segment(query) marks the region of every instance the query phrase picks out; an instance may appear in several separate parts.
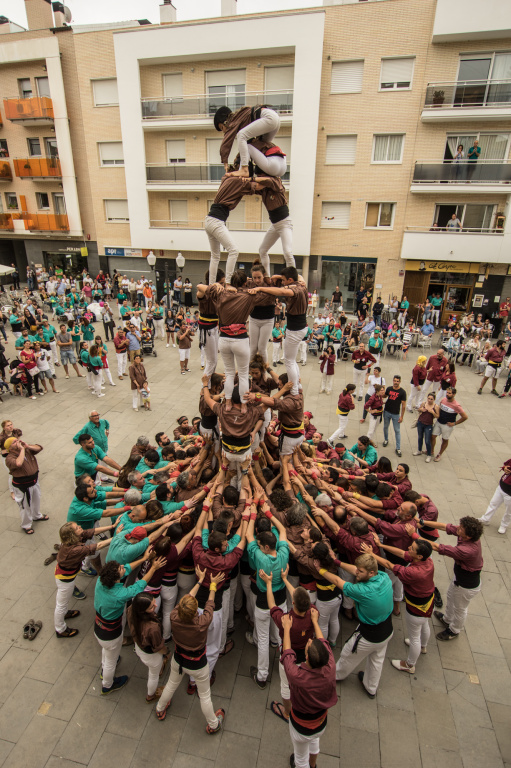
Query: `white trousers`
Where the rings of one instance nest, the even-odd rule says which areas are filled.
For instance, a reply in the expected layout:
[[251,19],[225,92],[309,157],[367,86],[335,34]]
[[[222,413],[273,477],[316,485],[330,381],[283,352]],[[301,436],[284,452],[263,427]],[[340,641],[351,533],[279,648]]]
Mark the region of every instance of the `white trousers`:
[[178,593],[178,587],[177,584],[173,586],[168,586],[162,585],[161,589],[162,613],[162,625],[163,639],[168,640],[171,636],[171,626],[170,615],[176,604]]
[[93,390],[93,375],[91,371],[86,370],[86,379],[87,385],[89,389]]
[[[238,593],[239,577],[238,575],[233,579],[231,579],[229,594],[228,614],[227,619],[227,630],[230,630],[234,628],[234,616],[235,604]],[[241,595],[238,602],[238,609],[241,608],[242,598]]]
[[240,155],[240,166],[248,166],[249,160],[248,140],[253,138],[260,137],[266,142],[272,142],[280,127],[280,118],[277,112],[268,108],[261,108],[261,118],[250,123],[244,128],[239,131],[237,135],[238,151]]
[[304,435],[300,434],[296,438],[284,436],[281,447],[280,452],[281,456],[293,454],[295,450],[304,440]]
[[315,604],[319,612],[319,616],[318,623],[325,639],[334,644],[340,631],[339,616],[339,610],[341,602],[340,596],[328,601],[316,600]]
[[133,409],[138,409],[142,404],[142,399],[139,390],[135,389],[136,390],[132,390],[132,399]]
[[266,175],[282,177],[286,173],[287,169],[287,161],[286,156],[283,157],[276,155],[268,157],[251,144],[248,144],[248,150],[250,158]]
[[366,374],[366,370],[359,370],[353,367],[353,382],[357,388],[357,394],[360,399],[363,396],[364,384]]
[[446,390],[442,390],[439,386],[439,388],[437,392],[435,400],[435,404],[439,405],[441,401],[446,395]]
[[369,415],[369,424],[368,428],[367,435],[371,440],[375,434],[377,429],[381,422],[381,416],[376,417],[370,414]]
[[444,620],[449,624],[449,628],[454,634],[459,634],[464,627],[468,611],[470,601],[479,593],[481,586],[473,589],[468,589],[454,584],[454,577],[449,586],[446,597],[446,605],[444,615]]
[[223,650],[226,644],[227,640],[227,630],[229,614],[229,609],[231,589],[231,584],[228,589],[224,589],[222,593],[222,626],[220,646],[220,650]]
[[118,376],[120,377],[126,372],[127,362],[127,352],[120,354],[116,353],[118,372]]
[[296,359],[299,345],[302,341],[308,328],[305,327],[297,331],[286,330],[286,336],[283,342],[284,361],[289,381],[292,382],[291,394],[296,396],[299,392],[299,377],[300,379],[299,368]]
[[438,325],[439,323],[440,314],[440,310],[441,309],[437,308],[432,310],[432,321],[433,325]]
[[247,614],[252,622],[254,621],[255,597],[251,590],[251,584],[250,575],[246,574],[240,574],[240,580],[242,589],[244,594],[245,594]]
[[179,602],[184,595],[189,593],[195,584],[197,580],[195,572],[188,573],[180,572],[178,570],[177,579],[177,583],[178,591],[177,602]]
[[395,602],[399,602],[403,601],[404,597],[404,593],[403,582],[396,576],[392,570],[385,569],[392,583],[393,591],[393,599]]
[[22,493],[20,489],[13,485],[14,500],[17,502],[19,508],[21,520],[21,527],[28,530],[32,527],[32,522],[43,517],[40,511],[41,493],[39,482],[29,489],[30,499],[29,503],[26,495]]
[[421,647],[426,647],[430,637],[430,625],[428,617],[418,616],[405,611],[405,618],[409,642],[409,648],[407,660],[408,665],[414,666],[418,659],[421,651]]
[[164,340],[165,336],[164,326],[164,322],[163,318],[159,319],[153,319],[154,324],[155,328],[155,337],[159,333],[162,340]]
[[110,368],[105,366],[102,370],[103,378],[103,383],[105,379],[112,385],[114,384]]
[[307,361],[307,341],[303,340],[299,343],[298,351],[300,358],[300,363],[305,364]]
[[219,342],[219,349],[224,365],[225,374],[224,391],[226,399],[231,399],[234,386],[234,380],[237,369],[239,380],[239,393],[241,401],[243,402],[243,397],[249,388],[249,371],[250,351],[249,338],[244,338],[240,339],[232,338],[220,337]]
[[286,266],[296,267],[293,251],[293,225],[289,216],[279,221],[271,224],[264,237],[259,249],[260,260],[268,275],[270,274],[270,263],[269,250],[280,238]]
[[279,661],[279,670],[280,684],[281,698],[285,700],[290,700],[290,691],[289,684],[286,672],[283,664]]
[[273,365],[276,365],[280,360],[282,348],[282,343],[281,341],[277,342],[273,341],[272,344],[272,352],[273,350],[272,359]]
[[250,358],[251,360],[255,354],[260,354],[263,358],[265,362],[268,362],[267,352],[267,348],[271,335],[273,327],[273,319],[258,319],[251,316],[249,323]]
[[160,653],[155,653],[151,654],[145,653],[135,642],[135,651],[140,660],[148,667],[147,697],[154,695],[158,686],[159,676],[163,661],[163,655]]
[[[355,576],[351,573],[342,568],[339,568],[339,575],[342,579],[351,583],[355,583]],[[342,602],[343,608],[347,610],[354,608],[354,602],[352,598],[347,596],[343,592]]]
[[398,314],[397,323],[398,321],[398,327],[400,327],[404,328],[406,321],[407,313],[407,309],[403,312]]
[[321,385],[320,392],[326,391],[327,393],[331,393],[334,379],[334,375],[327,375],[326,371],[323,371],[321,375]]
[[[264,682],[269,676],[269,646],[270,640],[274,645],[280,642],[278,630],[276,624],[271,620],[270,609],[261,609],[256,605],[254,609],[254,627],[253,636],[256,643],[258,651],[257,666],[257,679]],[[286,608],[285,602],[278,606],[285,612]]]
[[203,348],[205,356],[205,367],[204,374],[210,378],[213,373],[215,372],[218,358],[219,336],[219,330],[217,325],[216,327],[206,331],[205,341],[205,345]]
[[57,346],[56,341],[53,341],[48,343],[52,354],[53,364],[60,362],[59,360]]
[[103,676],[102,685],[105,688],[111,688],[114,678],[118,657],[122,648],[123,634],[121,633],[118,637],[113,640],[105,641],[100,639],[96,636],[98,642],[102,649],[102,672]]
[[290,721],[289,725],[290,735],[293,746],[295,764],[296,768],[309,768],[310,764],[310,756],[319,754],[320,748],[320,738],[324,733],[325,729],[311,736],[309,736],[298,733]]
[[65,619],[65,614],[67,613],[69,601],[71,598],[75,584],[75,579],[69,581],[65,581],[56,578],[55,580],[57,589],[56,600],[56,605],[54,615],[54,623],[56,632],[61,633],[65,631],[67,627]]
[[[204,667],[198,670],[191,670],[183,666],[181,671],[194,677],[200,702],[202,712],[209,726],[214,729],[218,726],[218,719],[215,714],[211,698],[210,679],[210,671],[207,663]],[[183,678],[178,663],[173,656],[171,662],[169,678],[160,698],[157,704],[156,710],[160,712],[164,710],[166,706],[179,686]]]
[[434,395],[440,387],[440,382],[433,382],[427,379],[422,386],[417,406],[420,406],[425,399],[430,388]]
[[378,643],[372,643],[360,637],[355,653],[352,651],[356,641],[359,636],[359,632],[355,631],[345,644],[336,665],[336,680],[343,680],[353,671],[366,659],[365,671],[363,681],[365,686],[369,693],[375,694],[377,690],[385,657],[387,647],[393,633],[385,641]]
[[412,411],[414,407],[417,407],[419,403],[421,395],[421,386],[415,386],[412,384],[410,389],[410,393],[407,405],[407,410]]
[[342,438],[345,434],[345,430],[347,426],[348,420],[348,415],[344,416],[339,414],[339,427],[332,435],[328,440],[335,446],[337,440]]
[[217,271],[220,261],[221,246],[228,254],[226,268],[226,283],[230,284],[231,277],[234,271],[239,253],[238,249],[225,223],[219,219],[211,216],[206,216],[204,226],[209,240],[210,248],[209,283],[211,285],[216,281]]
[[501,526],[506,529],[511,522],[511,496],[503,492],[498,485],[481,520],[485,522],[491,520],[491,519],[499,507],[503,504],[504,506],[504,512],[501,523]]
[[[207,643],[206,652],[209,668],[210,676],[213,673],[219,654],[222,649],[221,645],[222,627],[222,609],[214,611],[212,621],[209,626],[207,636]],[[198,608],[199,615],[203,615],[204,609]],[[189,679],[194,680],[194,676],[192,672]]]
[[96,375],[92,374],[92,379],[93,393],[97,396],[101,394],[101,387],[103,380],[103,375],[101,369]]

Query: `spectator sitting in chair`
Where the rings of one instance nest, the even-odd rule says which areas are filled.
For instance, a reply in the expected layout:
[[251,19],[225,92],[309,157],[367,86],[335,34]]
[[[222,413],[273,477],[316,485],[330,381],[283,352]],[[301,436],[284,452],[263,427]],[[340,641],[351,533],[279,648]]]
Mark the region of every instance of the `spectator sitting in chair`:
[[[424,324],[421,328],[421,337],[425,337],[426,339],[430,338],[433,334],[435,329],[430,319],[431,318],[427,318]],[[420,339],[423,340],[423,338]]]

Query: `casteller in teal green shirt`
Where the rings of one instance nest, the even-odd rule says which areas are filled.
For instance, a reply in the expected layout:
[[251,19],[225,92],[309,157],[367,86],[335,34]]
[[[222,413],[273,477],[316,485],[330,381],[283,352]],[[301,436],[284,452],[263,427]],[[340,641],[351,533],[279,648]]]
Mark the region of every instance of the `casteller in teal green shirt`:
[[254,564],[256,572],[256,578],[258,589],[265,594],[266,590],[266,585],[259,575],[259,569],[264,570],[267,574],[272,573],[272,591],[277,592],[285,587],[284,583],[282,579],[281,571],[286,569],[289,559],[289,547],[287,541],[278,541],[276,547],[276,556],[266,554],[261,551],[256,540],[251,540],[247,546],[247,551],[250,559]]
[[85,425],[73,438],[73,443],[78,444],[80,435],[87,434],[91,435],[94,439],[95,445],[99,447],[106,452],[108,451],[108,435],[106,434],[110,428],[109,422],[105,419],[99,419],[97,424],[89,420]]
[[371,625],[375,625],[385,621],[392,612],[393,608],[393,592],[392,583],[387,573],[378,570],[378,573],[365,582],[360,581],[355,583],[345,582],[343,589],[343,593],[354,601],[358,616],[361,622]]
[[121,564],[127,564],[136,560],[142,556],[146,550],[149,544],[147,536],[140,541],[128,542],[125,535],[129,535],[130,531],[123,532],[113,537],[106,556],[106,563],[114,560]]
[[75,477],[85,474],[88,474],[94,476],[98,470],[99,461],[103,459],[107,454],[100,447],[95,445],[90,454],[81,447],[77,453],[74,460],[74,471]]
[[[127,587],[121,582],[116,583],[110,588],[104,586],[98,577],[96,584],[94,598],[94,607],[96,612],[106,621],[112,621],[119,618],[123,613],[127,602],[145,589],[147,582],[142,579]],[[131,567],[126,564],[123,578],[126,578],[131,572]]]

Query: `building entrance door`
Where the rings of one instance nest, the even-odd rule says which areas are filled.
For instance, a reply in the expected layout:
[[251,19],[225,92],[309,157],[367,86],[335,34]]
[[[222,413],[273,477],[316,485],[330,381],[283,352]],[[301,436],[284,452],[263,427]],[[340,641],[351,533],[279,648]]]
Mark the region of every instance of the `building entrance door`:
[[343,305],[345,312],[356,312],[356,292],[362,289],[373,291],[376,263],[348,261],[330,261],[323,259],[322,264],[321,286],[320,291],[320,306],[324,306],[325,301],[330,301],[333,293],[338,285],[343,297]]

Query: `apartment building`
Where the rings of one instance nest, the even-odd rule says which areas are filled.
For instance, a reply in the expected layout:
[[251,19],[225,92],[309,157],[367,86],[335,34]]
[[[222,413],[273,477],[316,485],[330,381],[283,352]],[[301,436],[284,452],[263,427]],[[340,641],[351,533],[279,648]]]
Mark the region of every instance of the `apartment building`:
[[[456,312],[472,306],[493,315],[499,296],[511,294],[511,235],[507,221],[511,188],[511,6],[498,0],[487,0],[484,15],[475,0],[325,0],[323,8],[236,16],[236,0],[223,0],[221,17],[189,22],[178,22],[173,4],[164,0],[159,26],[128,21],[127,28],[105,25],[46,30],[42,38],[59,44],[74,170],[58,149],[62,176],[43,180],[15,176],[2,184],[5,217],[6,194],[27,188],[26,209],[48,202],[55,217],[60,183],[71,190],[64,195],[70,230],[64,238],[83,236],[79,247],[88,246],[88,264],[135,274],[147,268],[145,258],[152,252],[161,281],[166,264],[172,276],[176,271],[178,253],[186,259],[182,277],[202,280],[210,256],[202,224],[223,172],[218,153],[221,137],[213,128],[212,116],[218,105],[270,104],[280,113],[281,127],[276,141],[288,155],[288,172],[284,180],[289,196],[297,264],[324,299],[339,284],[348,309],[353,307],[356,290],[365,285],[384,298],[405,293],[414,306],[435,292],[446,297],[446,310]],[[232,213],[227,222],[240,248],[239,264],[250,265],[270,222],[257,196],[249,196]],[[9,97],[22,98],[20,64],[6,61],[3,48],[36,32],[10,32],[6,45],[0,35],[0,77],[9,65]],[[0,140],[18,130],[25,140],[37,137],[5,115]],[[51,159],[50,134],[41,128],[39,148]],[[272,271],[283,261],[279,243],[271,250]],[[41,100],[38,79],[45,75],[28,69],[35,95]],[[28,220],[14,216],[15,237]],[[73,193],[81,219],[70,218]],[[25,0],[42,6],[47,0]]]

